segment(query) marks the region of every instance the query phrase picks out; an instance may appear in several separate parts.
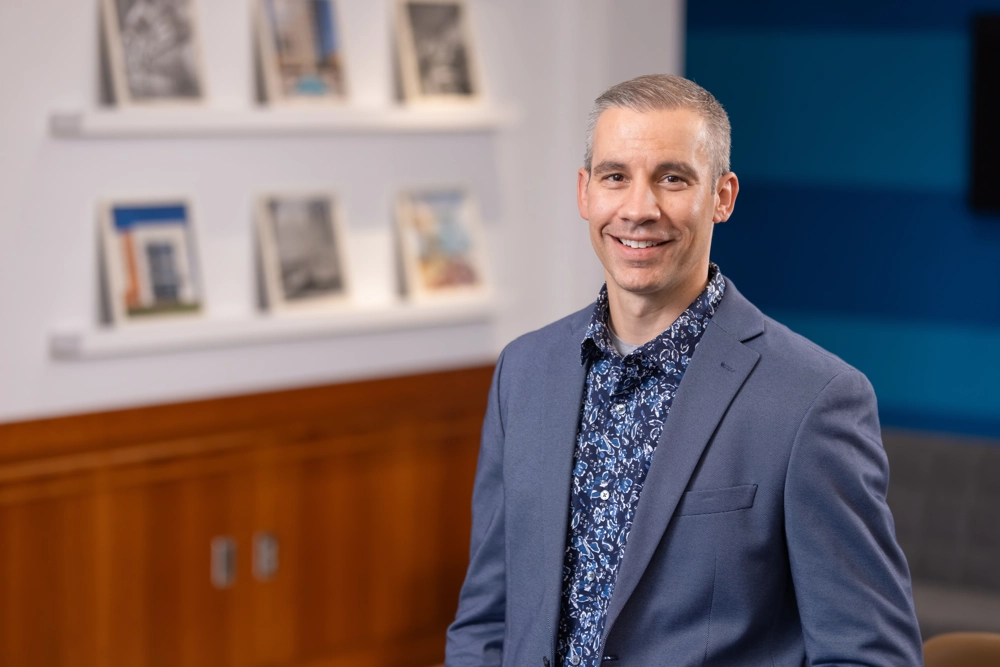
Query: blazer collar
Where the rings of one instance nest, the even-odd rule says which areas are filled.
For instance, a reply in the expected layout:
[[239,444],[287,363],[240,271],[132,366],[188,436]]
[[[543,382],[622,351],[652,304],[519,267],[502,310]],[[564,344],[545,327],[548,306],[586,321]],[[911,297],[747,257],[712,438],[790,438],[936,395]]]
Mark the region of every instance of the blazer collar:
[[558,389],[539,393],[537,400],[542,402],[540,413],[545,415],[544,423],[538,425],[536,432],[538,458],[535,463],[539,485],[539,526],[542,531],[538,568],[542,586],[549,635],[554,653],[560,609],[564,560],[569,513],[573,458],[585,387],[587,366],[581,363],[580,347],[596,304],[593,304],[566,319],[552,346],[545,350],[545,365],[537,370],[546,375],[546,385]]
[[759,335],[764,332],[766,319],[759,309],[744,297],[727,277],[724,297],[712,319],[712,323],[726,331],[734,339],[740,342],[745,342]]

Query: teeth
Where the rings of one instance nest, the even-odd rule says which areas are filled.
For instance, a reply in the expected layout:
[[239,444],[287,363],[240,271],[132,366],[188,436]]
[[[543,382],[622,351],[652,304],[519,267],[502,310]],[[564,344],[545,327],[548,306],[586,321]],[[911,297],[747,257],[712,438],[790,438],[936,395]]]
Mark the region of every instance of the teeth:
[[655,246],[660,244],[658,242],[648,241],[637,241],[626,239],[618,239],[622,244],[627,246],[631,248],[640,249]]

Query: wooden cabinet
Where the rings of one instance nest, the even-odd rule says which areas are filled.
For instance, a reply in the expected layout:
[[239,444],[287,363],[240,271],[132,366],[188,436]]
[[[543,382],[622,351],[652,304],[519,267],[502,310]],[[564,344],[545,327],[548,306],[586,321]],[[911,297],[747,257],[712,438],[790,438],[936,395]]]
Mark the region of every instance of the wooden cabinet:
[[[470,370],[56,420],[0,427],[0,665],[192,666],[325,665],[430,667],[443,661],[444,630],[453,614],[467,561],[470,498],[490,368]],[[233,584],[219,589],[210,579],[212,539],[228,536],[236,546]],[[275,571],[255,572],[254,543],[263,536],[277,545]],[[41,457],[29,457],[26,436],[34,436]]]
[[[253,478],[249,471],[218,471],[205,460],[194,459],[159,470],[142,468],[113,475],[102,495],[105,529],[103,561],[107,563],[102,615],[107,616],[107,665],[117,667],[147,664],[151,667],[241,665],[255,664],[251,647],[246,640],[253,632],[249,611],[255,592],[250,585],[246,536],[253,530]],[[212,539],[230,536],[236,545],[236,576],[230,588],[215,588],[210,577]]]
[[0,488],[0,665],[43,665],[88,667],[99,664],[99,620],[95,614],[94,602],[98,594],[98,564],[94,541],[99,531],[95,498],[80,479],[42,480],[34,485],[5,485]]
[[330,445],[321,442],[280,453],[281,460],[268,467],[265,493],[271,516],[260,523],[279,540],[281,564],[273,581],[261,587],[275,618],[263,623],[271,632],[260,640],[259,654],[265,662],[277,664],[312,664],[334,655],[329,665],[436,664],[443,658],[443,627],[454,613],[459,587],[467,563],[468,509],[476,451],[467,445],[469,424],[450,432],[410,433],[400,430],[384,436],[359,436],[338,442],[337,455],[327,455]]

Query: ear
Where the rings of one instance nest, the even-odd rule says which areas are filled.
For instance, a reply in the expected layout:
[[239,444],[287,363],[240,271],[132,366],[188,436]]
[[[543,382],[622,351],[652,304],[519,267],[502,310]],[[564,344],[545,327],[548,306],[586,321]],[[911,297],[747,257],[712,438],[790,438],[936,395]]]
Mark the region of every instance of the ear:
[[717,183],[715,198],[715,206],[713,222],[718,223],[726,222],[732,214],[739,189],[739,185],[737,177],[734,172],[728,172],[720,177]]
[[589,220],[589,202],[587,190],[590,178],[590,173],[584,168],[580,168],[578,172],[577,197],[579,213],[584,220]]

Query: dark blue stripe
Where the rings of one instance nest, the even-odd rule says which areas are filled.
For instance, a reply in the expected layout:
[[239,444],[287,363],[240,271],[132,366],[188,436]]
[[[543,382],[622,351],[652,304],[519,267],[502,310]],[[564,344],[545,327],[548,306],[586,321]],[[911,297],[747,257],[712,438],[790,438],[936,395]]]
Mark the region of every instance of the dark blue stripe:
[[763,308],[804,313],[843,315],[1000,326],[1000,219],[973,215],[961,194],[766,184],[743,179],[732,220],[715,228],[712,257],[749,298]]
[[126,230],[137,224],[148,223],[182,223],[187,221],[187,214],[185,205],[174,205],[170,206],[114,206],[113,215],[115,227],[120,230]]
[[687,5],[687,22],[690,29],[745,28],[837,29],[916,30],[967,30],[972,15],[981,12],[1000,12],[1000,3],[996,0],[951,0],[944,2],[937,0],[840,0],[836,2],[821,2],[778,0],[691,0]]

